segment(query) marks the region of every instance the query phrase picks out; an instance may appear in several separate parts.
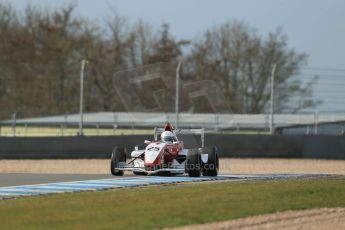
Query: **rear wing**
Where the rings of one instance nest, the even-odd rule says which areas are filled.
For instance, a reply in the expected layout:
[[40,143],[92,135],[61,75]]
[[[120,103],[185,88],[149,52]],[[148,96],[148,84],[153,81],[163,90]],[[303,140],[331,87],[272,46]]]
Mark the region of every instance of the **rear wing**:
[[[204,141],[205,133],[203,128],[199,129],[174,129],[173,131],[174,135],[179,134],[192,134],[201,135],[201,147],[204,147]],[[155,127],[154,130],[154,140],[157,141],[158,139],[158,134],[160,134],[165,131],[164,130],[163,128],[159,128]]]

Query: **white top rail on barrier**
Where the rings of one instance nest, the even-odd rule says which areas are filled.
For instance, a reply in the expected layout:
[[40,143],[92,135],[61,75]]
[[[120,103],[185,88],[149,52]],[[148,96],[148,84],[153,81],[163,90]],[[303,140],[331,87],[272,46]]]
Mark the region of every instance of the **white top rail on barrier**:
[[[181,127],[194,129],[202,127],[206,129],[214,129],[218,130],[227,129],[240,129],[245,128],[264,129],[268,129],[269,125],[269,114],[213,114],[191,113],[180,113],[179,118],[179,124]],[[85,113],[83,122],[85,126],[120,127],[150,128],[160,126],[168,122],[175,124],[175,113],[162,113],[126,112],[100,112],[98,113]],[[276,127],[280,126],[301,125],[313,125],[319,123],[345,121],[345,112],[343,113],[320,113],[298,114],[275,114],[274,125]],[[62,125],[71,126],[75,126],[79,124],[80,117],[79,114],[64,114],[66,115],[24,119],[8,120],[0,121],[0,125],[12,126],[15,122],[16,125],[41,126],[46,126],[53,125],[58,126]]]

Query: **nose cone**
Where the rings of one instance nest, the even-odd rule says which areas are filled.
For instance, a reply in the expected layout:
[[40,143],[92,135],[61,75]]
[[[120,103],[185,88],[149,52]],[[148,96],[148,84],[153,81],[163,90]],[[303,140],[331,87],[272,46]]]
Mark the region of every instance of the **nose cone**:
[[160,159],[162,154],[163,154],[164,148],[166,144],[167,143],[152,143],[146,147],[145,154],[145,158],[144,165],[156,165],[162,163]]

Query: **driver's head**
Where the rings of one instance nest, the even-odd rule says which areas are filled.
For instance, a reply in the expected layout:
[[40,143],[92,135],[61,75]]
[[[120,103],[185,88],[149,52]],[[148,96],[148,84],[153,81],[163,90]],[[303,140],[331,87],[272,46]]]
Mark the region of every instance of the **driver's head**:
[[164,131],[161,135],[161,141],[164,142],[171,142],[171,144],[174,140],[174,136],[172,132],[168,131]]

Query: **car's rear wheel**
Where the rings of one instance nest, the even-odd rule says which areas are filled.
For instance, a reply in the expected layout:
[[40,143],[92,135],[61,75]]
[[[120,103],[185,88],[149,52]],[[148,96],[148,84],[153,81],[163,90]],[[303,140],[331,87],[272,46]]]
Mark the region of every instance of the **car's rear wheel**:
[[216,176],[218,175],[219,167],[219,160],[218,156],[217,149],[214,145],[213,147],[205,147],[200,149],[200,153],[202,154],[206,154],[208,155],[207,159],[208,158],[206,163],[203,163],[202,168],[202,172],[203,176]]
[[186,161],[186,171],[190,177],[200,177],[201,175],[201,158],[200,154],[197,149],[192,149],[188,150]]
[[125,165],[126,163],[126,149],[124,148],[115,147],[112,152],[111,159],[111,163],[110,167],[111,171],[111,174],[117,176],[122,176],[124,175],[124,171],[123,170],[115,169],[121,165]]

